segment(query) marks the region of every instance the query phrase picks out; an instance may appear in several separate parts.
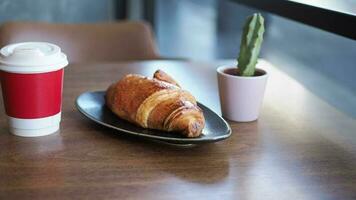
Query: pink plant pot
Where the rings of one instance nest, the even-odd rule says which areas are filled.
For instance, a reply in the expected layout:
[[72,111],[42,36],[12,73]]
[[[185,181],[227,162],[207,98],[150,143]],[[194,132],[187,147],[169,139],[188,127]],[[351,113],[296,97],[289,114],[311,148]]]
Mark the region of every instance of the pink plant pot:
[[248,122],[252,121],[257,120],[259,116],[259,112],[263,99],[268,76],[267,72],[261,69],[256,69],[256,75],[251,77],[245,77],[237,75],[237,68],[228,66],[220,66],[217,70],[218,83],[222,114],[224,118],[234,121],[241,122]]

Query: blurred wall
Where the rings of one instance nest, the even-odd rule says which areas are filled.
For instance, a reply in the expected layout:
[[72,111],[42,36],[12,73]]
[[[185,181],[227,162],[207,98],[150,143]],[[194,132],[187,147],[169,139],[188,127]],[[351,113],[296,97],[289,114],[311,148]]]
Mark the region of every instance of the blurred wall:
[[115,10],[116,0],[0,0],[0,23],[11,20],[33,20],[37,21],[60,22],[68,23],[89,22],[94,22],[109,21],[114,19],[117,14]]
[[155,28],[160,51],[163,56],[174,57],[180,57],[191,58],[201,60],[209,60],[215,57],[216,25],[217,16],[216,9],[216,0],[156,0],[155,15]]
[[318,96],[325,100],[330,104],[348,114],[356,119],[356,81],[355,77],[356,71],[356,41],[296,22],[277,16],[272,16],[270,19],[269,33],[264,44],[264,57],[281,69],[300,82],[308,89]]

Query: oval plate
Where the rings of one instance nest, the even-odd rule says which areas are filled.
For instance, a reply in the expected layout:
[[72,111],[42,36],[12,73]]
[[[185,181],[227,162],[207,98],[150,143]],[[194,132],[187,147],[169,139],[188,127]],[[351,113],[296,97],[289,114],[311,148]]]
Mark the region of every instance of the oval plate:
[[173,143],[182,144],[192,144],[214,142],[222,140],[228,138],[231,134],[231,129],[227,122],[222,118],[211,110],[202,104],[198,103],[198,105],[203,111],[204,116],[206,121],[205,127],[201,136],[196,138],[188,138],[176,133],[162,131],[151,129],[147,129],[139,127],[131,123],[121,119],[109,110],[105,104],[105,91],[97,91],[95,92],[86,92],[80,95],[76,100],[76,105],[79,111],[84,115],[90,119],[98,123],[107,127],[111,128],[130,134],[149,139],[154,139]]

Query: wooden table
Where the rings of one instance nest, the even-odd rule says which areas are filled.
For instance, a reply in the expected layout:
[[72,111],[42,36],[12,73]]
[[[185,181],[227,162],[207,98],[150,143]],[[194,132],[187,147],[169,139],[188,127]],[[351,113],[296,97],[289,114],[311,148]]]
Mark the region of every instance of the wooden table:
[[112,82],[125,74],[134,72],[150,76],[158,67],[171,74],[200,101],[219,113],[219,103],[215,68],[218,64],[190,63],[179,61],[147,61],[132,63],[107,63],[72,65],[65,69],[65,77],[61,131],[53,135],[36,138],[24,138],[11,135],[7,132],[3,108],[1,108],[0,135],[0,199],[192,199],[356,199],[356,120],[345,115],[311,93],[300,84],[276,68],[265,62],[260,63],[270,74],[261,115],[258,121],[247,123],[229,122],[234,132],[229,139],[216,143],[203,145],[192,148],[178,148],[127,136],[96,124],[87,119],[76,110],[74,103],[77,96],[85,91],[104,90]]

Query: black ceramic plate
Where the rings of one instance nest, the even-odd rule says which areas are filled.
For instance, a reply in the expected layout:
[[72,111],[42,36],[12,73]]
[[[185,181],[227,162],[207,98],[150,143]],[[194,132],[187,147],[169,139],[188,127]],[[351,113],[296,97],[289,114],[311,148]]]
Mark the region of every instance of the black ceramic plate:
[[84,115],[90,119],[100,124],[126,133],[142,137],[149,139],[154,139],[167,142],[179,144],[192,144],[201,143],[214,142],[228,138],[231,134],[231,129],[225,120],[205,106],[199,103],[198,104],[203,111],[206,123],[203,133],[200,137],[194,138],[188,138],[176,133],[172,133],[168,132],[142,128],[135,125],[119,118],[109,110],[105,104],[105,92],[101,91],[96,92],[87,92],[82,94],[78,97],[76,101],[76,105],[79,111]]

